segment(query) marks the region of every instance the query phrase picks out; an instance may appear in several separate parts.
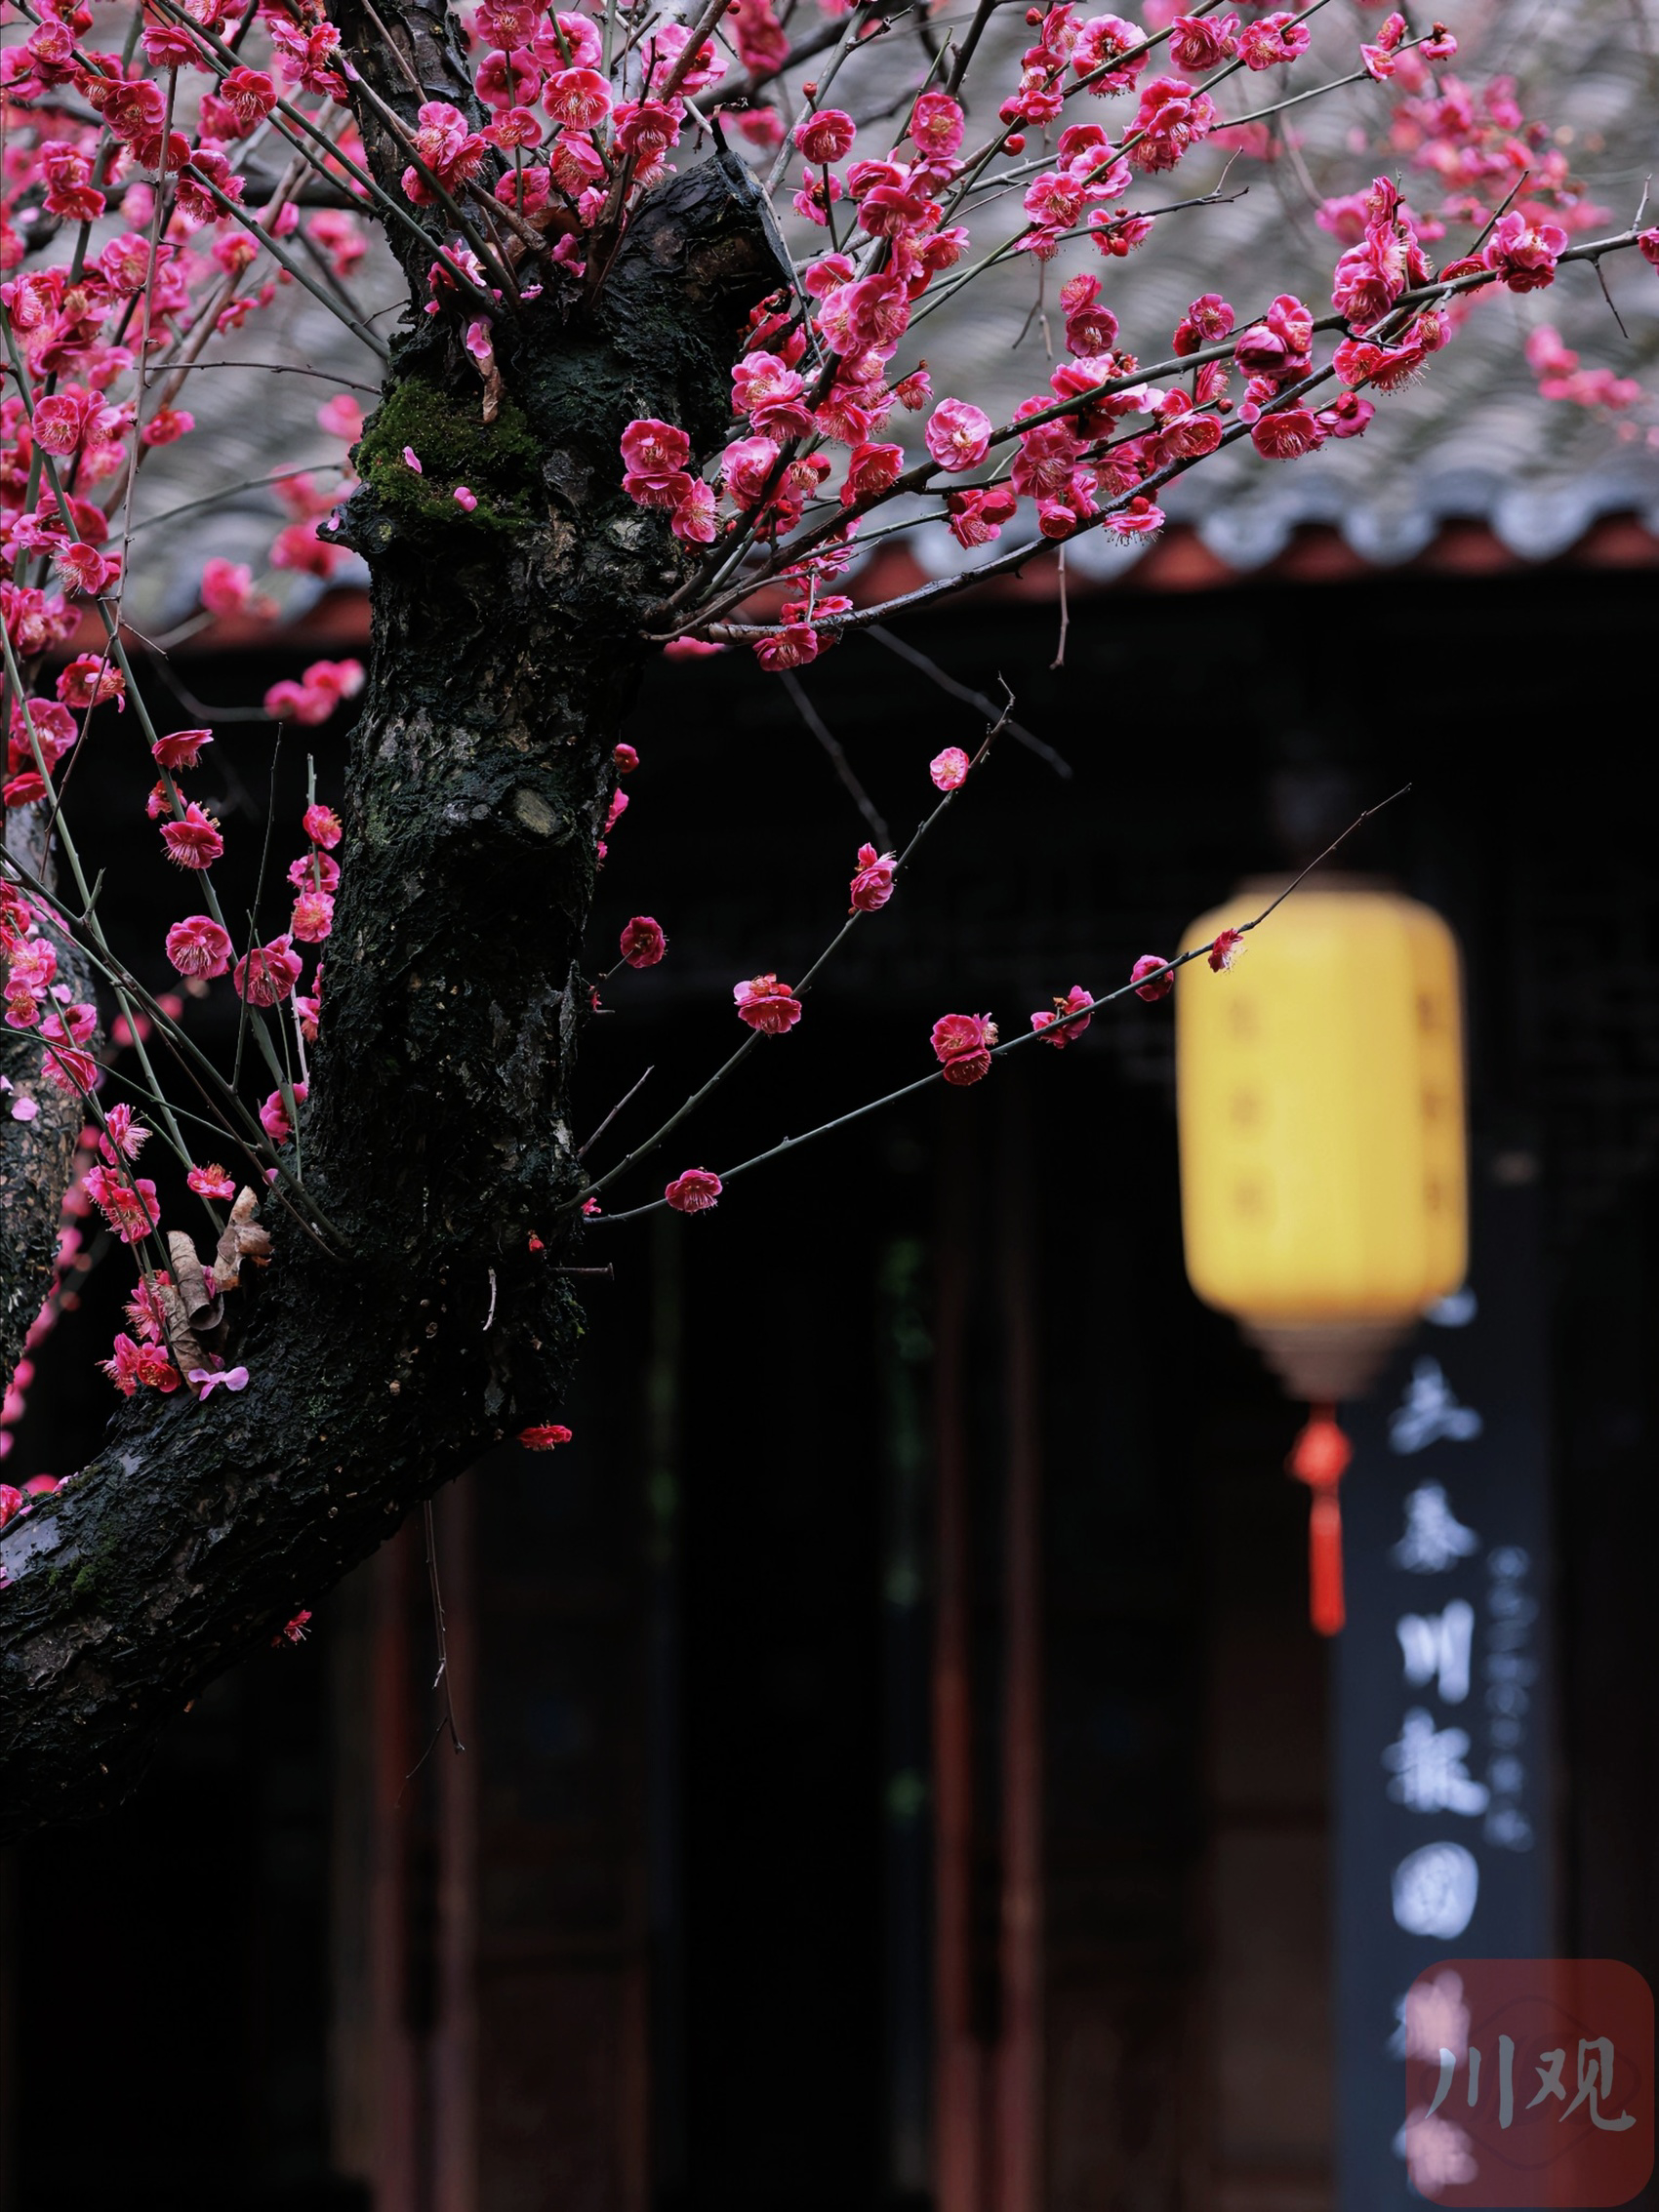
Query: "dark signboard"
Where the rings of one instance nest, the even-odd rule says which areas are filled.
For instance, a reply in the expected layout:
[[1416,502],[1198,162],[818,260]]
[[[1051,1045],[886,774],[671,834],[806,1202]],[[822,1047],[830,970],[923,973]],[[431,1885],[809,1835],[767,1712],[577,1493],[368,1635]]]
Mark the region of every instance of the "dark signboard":
[[1404,1998],[1417,1976],[1439,1959],[1540,1957],[1553,1951],[1546,1355],[1534,1189],[1522,1181],[1488,1181],[1477,1195],[1469,1287],[1437,1307],[1362,1404],[1344,1410],[1356,1453],[1343,1486],[1348,1619],[1334,1657],[1339,2212],[1403,2212],[1416,2198],[1407,2181]]

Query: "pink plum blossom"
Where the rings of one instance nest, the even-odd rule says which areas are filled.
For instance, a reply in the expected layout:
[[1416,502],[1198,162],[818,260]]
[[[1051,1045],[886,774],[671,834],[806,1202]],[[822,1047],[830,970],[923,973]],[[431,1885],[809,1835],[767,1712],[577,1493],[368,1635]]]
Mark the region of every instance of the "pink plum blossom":
[[803,1010],[789,985],[780,982],[775,974],[767,973],[738,984],[733,989],[733,997],[741,1020],[759,1034],[782,1036],[799,1021]]
[[946,1081],[960,1087],[980,1081],[991,1068],[991,1048],[997,1043],[998,1029],[989,1015],[947,1014],[933,1025],[930,1041]]
[[851,911],[873,912],[885,905],[892,897],[897,860],[892,852],[878,854],[874,845],[865,843],[858,850],[856,870],[850,885]]
[[1499,272],[1506,287],[1516,294],[1546,288],[1554,281],[1558,259],[1568,247],[1567,233],[1557,224],[1531,222],[1517,210],[1512,210],[1499,219],[1480,256],[1486,267]]
[[666,1201],[672,1210],[689,1214],[709,1210],[717,1203],[723,1188],[719,1176],[710,1171],[699,1167],[685,1171],[667,1186],[664,1194]]
[[223,927],[209,916],[199,914],[186,917],[170,928],[166,941],[167,958],[180,974],[196,978],[218,977],[226,973],[233,949],[232,941]]
[[961,400],[948,398],[940,401],[930,418],[923,436],[928,451],[938,465],[950,472],[959,472],[978,465],[989,452],[992,425],[989,417],[979,408]]
[[240,1364],[226,1369],[192,1369],[185,1378],[195,1390],[199,1399],[205,1401],[215,1389],[223,1388],[235,1394],[247,1388],[250,1378],[248,1367]]
[[293,951],[291,936],[285,933],[236,961],[232,979],[235,991],[254,1005],[267,1009],[288,996],[299,979],[303,964],[300,956]]
[[187,807],[182,820],[163,824],[161,834],[169,858],[178,865],[194,870],[206,869],[223,854],[223,840],[217,824],[193,801]]
[[620,946],[621,957],[628,966],[638,969],[654,965],[662,960],[666,951],[667,940],[661,925],[650,916],[634,916],[625,927],[621,934]]
[[1131,981],[1135,984],[1138,996],[1150,1003],[1165,997],[1173,987],[1174,978],[1163,955],[1146,954],[1136,960],[1131,971]]
[[193,769],[198,765],[203,747],[213,742],[213,733],[210,729],[199,728],[176,732],[155,741],[150,749],[158,764],[172,772],[183,769]]
[[1091,994],[1079,985],[1073,985],[1066,995],[1053,998],[1052,1010],[1037,1010],[1031,1015],[1031,1027],[1043,1035],[1044,1041],[1061,1049],[1081,1035],[1090,1026],[1092,1015],[1085,1010],[1091,1005]]

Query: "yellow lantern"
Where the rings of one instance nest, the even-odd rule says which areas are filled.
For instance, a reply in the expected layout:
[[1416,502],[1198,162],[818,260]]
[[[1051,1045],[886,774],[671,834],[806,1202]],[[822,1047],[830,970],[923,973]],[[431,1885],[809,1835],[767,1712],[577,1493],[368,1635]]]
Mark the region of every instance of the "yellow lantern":
[[[1315,1409],[1289,1464],[1314,1491],[1311,1557],[1315,1625],[1331,1633],[1343,1623],[1337,1484],[1350,1452],[1333,1416],[1337,1400],[1362,1392],[1392,1347],[1431,1305],[1462,1285],[1468,1253],[1460,969],[1456,943],[1444,920],[1424,905],[1385,889],[1351,887],[1329,880],[1300,890],[1244,940],[1237,967],[1218,976],[1197,961],[1181,972],[1177,993],[1178,1107],[1187,1274],[1201,1300],[1234,1315],[1288,1389]],[[1186,932],[1183,952],[1257,916],[1283,884],[1251,883]]]

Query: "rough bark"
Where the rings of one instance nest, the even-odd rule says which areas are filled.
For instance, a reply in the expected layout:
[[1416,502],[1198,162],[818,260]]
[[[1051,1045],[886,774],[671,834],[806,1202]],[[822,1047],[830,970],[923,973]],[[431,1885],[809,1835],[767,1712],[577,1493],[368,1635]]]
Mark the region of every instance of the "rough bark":
[[[156,1731],[210,1679],[372,1550],[416,1504],[500,1438],[554,1414],[572,1363],[580,1310],[556,1266],[573,1233],[581,1183],[566,1108],[587,993],[577,969],[620,721],[640,672],[640,613],[684,572],[666,525],[620,495],[617,438],[632,415],[677,421],[704,452],[725,435],[730,371],[748,310],[784,277],[759,197],[740,165],[717,160],[669,180],[637,213],[596,299],[566,280],[495,326],[503,396],[493,424],[454,318],[413,316],[358,455],[364,484],[346,524],[373,570],[373,666],[349,765],[344,870],[303,1136],[303,1175],[346,1248],[331,1257],[273,1206],[274,1263],[250,1285],[234,1354],[251,1372],[243,1393],[133,1399],[95,1463],[0,1541],[0,1837],[108,1806],[130,1788]],[[465,81],[437,8],[408,0],[392,20],[430,96],[462,99]],[[415,97],[376,36],[355,49],[384,98],[408,116]],[[370,114],[365,133],[383,177],[407,157]],[[478,495],[470,517],[452,499],[457,481]]]
[[[59,1088],[44,1074],[42,1044],[37,1030],[0,1026],[0,1072],[11,1088],[0,1095],[0,1383],[12,1375],[22,1352],[24,1338],[51,1287],[61,1205],[85,1110],[79,1097]],[[45,802],[10,812],[5,826],[6,849],[39,881],[53,882]],[[90,970],[74,942],[56,930],[47,932],[59,958],[59,980],[68,985],[77,1000],[93,998]],[[12,1119],[11,1106],[20,1099],[32,1099],[39,1110],[32,1120]]]

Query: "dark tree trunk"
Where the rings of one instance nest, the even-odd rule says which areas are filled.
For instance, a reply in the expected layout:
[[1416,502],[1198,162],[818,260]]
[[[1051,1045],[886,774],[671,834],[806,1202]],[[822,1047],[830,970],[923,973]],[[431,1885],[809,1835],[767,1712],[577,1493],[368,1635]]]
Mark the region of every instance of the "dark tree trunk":
[[[54,1272],[61,1203],[84,1117],[84,1105],[78,1094],[62,1090],[46,1076],[38,1031],[0,1026],[0,1073],[11,1087],[0,1095],[0,1384],[12,1376],[21,1355],[26,1335],[50,1288]],[[42,802],[7,813],[5,830],[6,851],[38,880],[51,884],[47,804]],[[58,981],[68,985],[76,1000],[92,1000],[90,970],[74,942],[56,929],[46,933],[59,958]],[[30,1099],[38,1109],[33,1118],[14,1119],[12,1106]]]
[[[642,665],[641,614],[683,575],[684,550],[620,493],[619,433],[630,416],[676,421],[705,452],[725,435],[730,371],[748,310],[787,277],[753,183],[724,158],[671,179],[638,210],[597,295],[551,275],[541,298],[494,325],[502,386],[493,423],[454,316],[414,316],[357,457],[363,481],[346,525],[373,570],[373,663],[352,743],[341,897],[327,954],[322,1033],[303,1128],[303,1177],[344,1248],[328,1253],[272,1206],[273,1264],[252,1283],[234,1354],[251,1372],[242,1394],[134,1398],[92,1466],[0,1540],[0,1836],[108,1806],[130,1788],[155,1733],[201,1686],[371,1551],[420,1501],[496,1441],[555,1413],[572,1363],[579,1309],[557,1267],[573,1236],[582,1183],[569,1119],[570,1080],[587,994],[578,967],[620,725]],[[462,100],[466,82],[436,13],[409,0],[394,19],[430,96]],[[415,99],[377,36],[354,49],[384,98],[410,115]],[[379,174],[396,177],[407,157],[370,112],[364,130]],[[418,249],[407,260],[418,309],[427,275]],[[470,516],[452,498],[459,482],[478,497]]]

